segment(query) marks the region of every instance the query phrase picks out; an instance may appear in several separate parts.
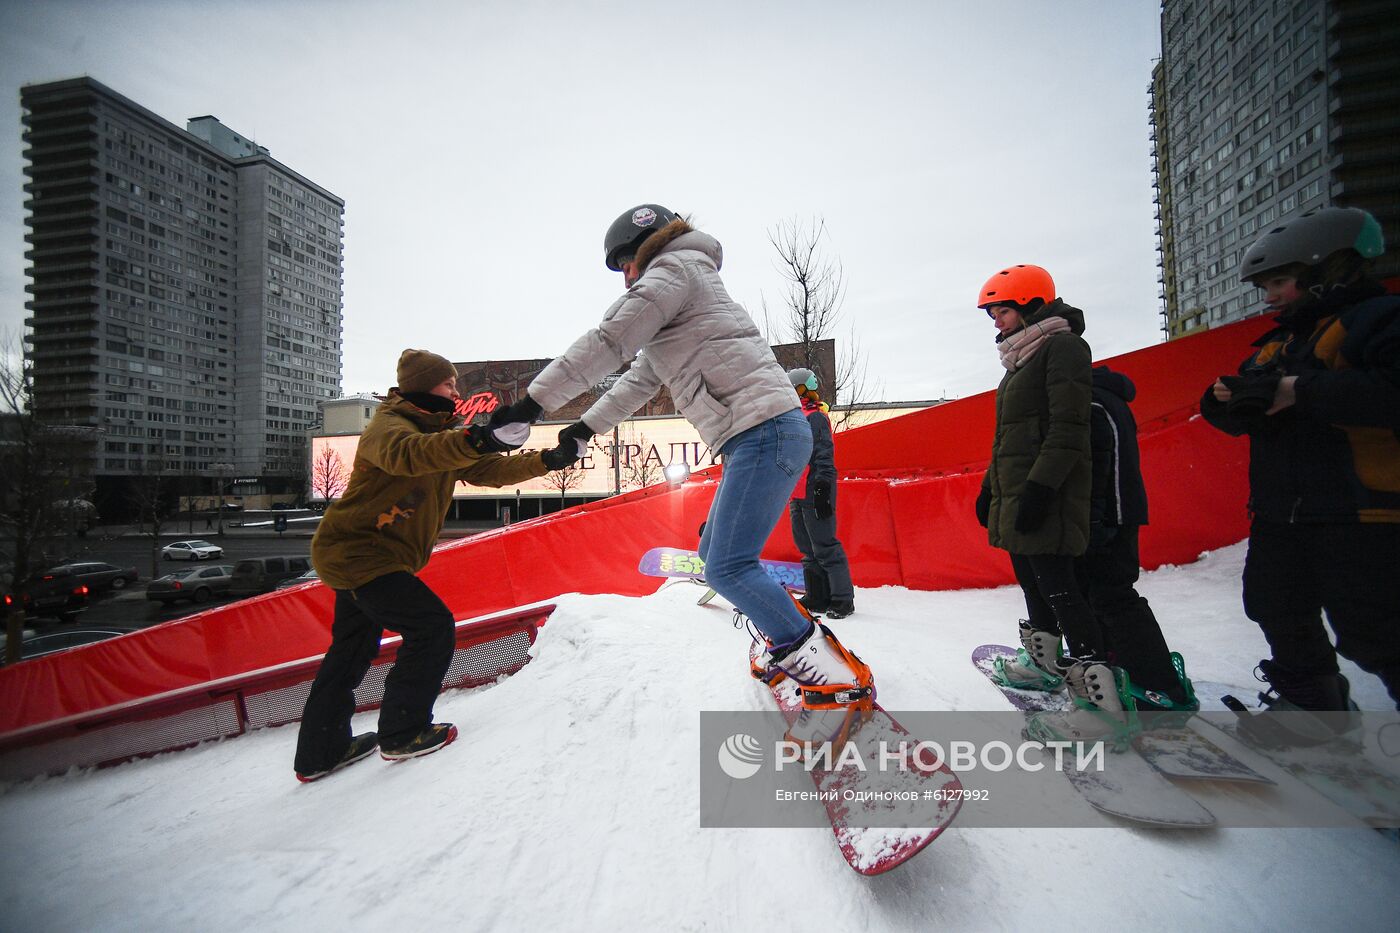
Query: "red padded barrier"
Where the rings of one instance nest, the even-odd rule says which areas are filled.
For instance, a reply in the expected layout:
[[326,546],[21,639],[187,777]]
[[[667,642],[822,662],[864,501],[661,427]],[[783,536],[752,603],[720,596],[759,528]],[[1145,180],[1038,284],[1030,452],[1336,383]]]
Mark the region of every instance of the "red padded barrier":
[[[837,444],[841,536],[851,558],[854,580],[861,586],[899,584],[924,589],[979,587],[1011,582],[1006,555],[989,547],[971,509],[991,448],[994,395],[990,392],[841,434]],[[109,641],[0,669],[0,742],[12,731],[318,655],[329,642],[331,595],[323,586],[311,586],[235,603]],[[653,592],[660,582],[635,572],[640,555],[655,545],[694,547],[714,493],[719,467],[698,473],[678,491],[656,486],[446,544],[437,551],[423,575],[459,619],[482,616],[573,592],[636,595]],[[1153,522],[1143,531],[1142,556],[1145,567],[1189,561],[1201,552],[1245,537],[1246,443],[1212,430],[1194,414],[1199,395],[1217,375],[1233,371],[1269,320],[1256,319],[1113,358],[1107,362],[1131,376],[1140,388],[1135,402]],[[764,555],[784,560],[797,557],[784,516],[768,543]]]

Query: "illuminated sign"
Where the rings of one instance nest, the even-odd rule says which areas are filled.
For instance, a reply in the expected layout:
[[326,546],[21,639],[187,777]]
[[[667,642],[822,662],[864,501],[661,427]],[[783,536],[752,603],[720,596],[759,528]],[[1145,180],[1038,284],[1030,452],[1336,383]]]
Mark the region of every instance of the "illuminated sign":
[[499,402],[494,394],[490,392],[479,392],[467,398],[458,399],[455,405],[455,413],[467,421],[471,421],[478,415],[492,412],[499,406]]

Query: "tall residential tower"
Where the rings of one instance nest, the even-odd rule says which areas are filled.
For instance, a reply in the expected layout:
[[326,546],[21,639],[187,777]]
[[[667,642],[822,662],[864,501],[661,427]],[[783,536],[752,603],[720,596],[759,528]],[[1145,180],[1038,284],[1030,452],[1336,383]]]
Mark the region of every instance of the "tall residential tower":
[[209,116],[193,118],[184,130],[95,81],[79,78],[22,88],[30,271],[29,342],[38,414],[48,421],[94,429],[93,470],[99,497],[118,495],[127,478],[156,472],[181,477],[188,492],[205,491],[214,472],[237,481],[239,493],[298,493],[305,476],[305,431],[318,417],[317,404],[339,394],[341,359],[343,201]]
[[1378,217],[1393,248],[1377,267],[1382,277],[1400,274],[1400,70],[1394,63],[1400,28],[1392,0],[1163,0],[1161,17],[1162,55],[1151,84],[1163,328],[1168,339],[1265,311],[1256,289],[1237,280],[1240,253],[1281,218],[1327,204],[1364,207]]

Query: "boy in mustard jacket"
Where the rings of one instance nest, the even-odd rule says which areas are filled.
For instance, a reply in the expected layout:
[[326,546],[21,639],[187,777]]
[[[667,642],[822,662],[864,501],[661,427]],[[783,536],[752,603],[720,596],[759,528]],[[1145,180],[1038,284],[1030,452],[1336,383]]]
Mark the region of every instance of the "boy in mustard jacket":
[[[432,723],[433,706],[450,663],[455,643],[455,619],[443,602],[415,575],[425,566],[444,523],[456,481],[494,487],[514,484],[570,465],[587,453],[585,443],[567,438],[550,451],[512,456],[477,451],[454,413],[457,371],[446,358],[423,350],[409,349],[400,354],[397,382],[362,433],[346,493],[325,514],[312,543],[311,558],[322,582],[336,592],[331,645],[319,668],[304,708],[294,765],[298,781],[311,782],[369,755],[378,747],[384,760],[399,760],[429,754],[454,741],[458,731],[451,723]],[[378,732],[352,736],[350,722],[355,706],[354,693],[377,654],[385,628],[398,632],[404,639],[385,682]]]

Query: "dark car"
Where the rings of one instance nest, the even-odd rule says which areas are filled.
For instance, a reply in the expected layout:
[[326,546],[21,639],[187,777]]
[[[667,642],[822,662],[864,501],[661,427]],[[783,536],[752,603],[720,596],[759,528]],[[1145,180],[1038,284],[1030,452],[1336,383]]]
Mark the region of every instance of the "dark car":
[[313,567],[301,575],[284,580],[277,584],[276,589],[281,590],[307,583],[319,581],[319,574]]
[[109,590],[121,590],[138,579],[138,570],[134,567],[123,568],[112,564],[100,562],[76,562],[63,565],[52,569],[72,572],[94,593]]
[[138,630],[138,626],[113,625],[58,626],[27,635],[21,645],[21,660],[27,660],[104,640]]
[[214,598],[229,595],[233,577],[233,567],[229,565],[206,565],[165,575],[153,581],[147,586],[146,595],[148,600],[161,602],[168,605],[180,600],[188,599],[195,603],[204,603]]
[[88,606],[89,588],[72,572],[57,569],[35,576],[24,584],[4,593],[3,604],[7,611],[19,598],[27,615],[37,617],[53,617],[65,621],[71,621]]
[[311,569],[309,557],[297,555],[252,558],[240,561],[234,566],[232,592],[238,598],[270,592],[281,582],[298,576]]

